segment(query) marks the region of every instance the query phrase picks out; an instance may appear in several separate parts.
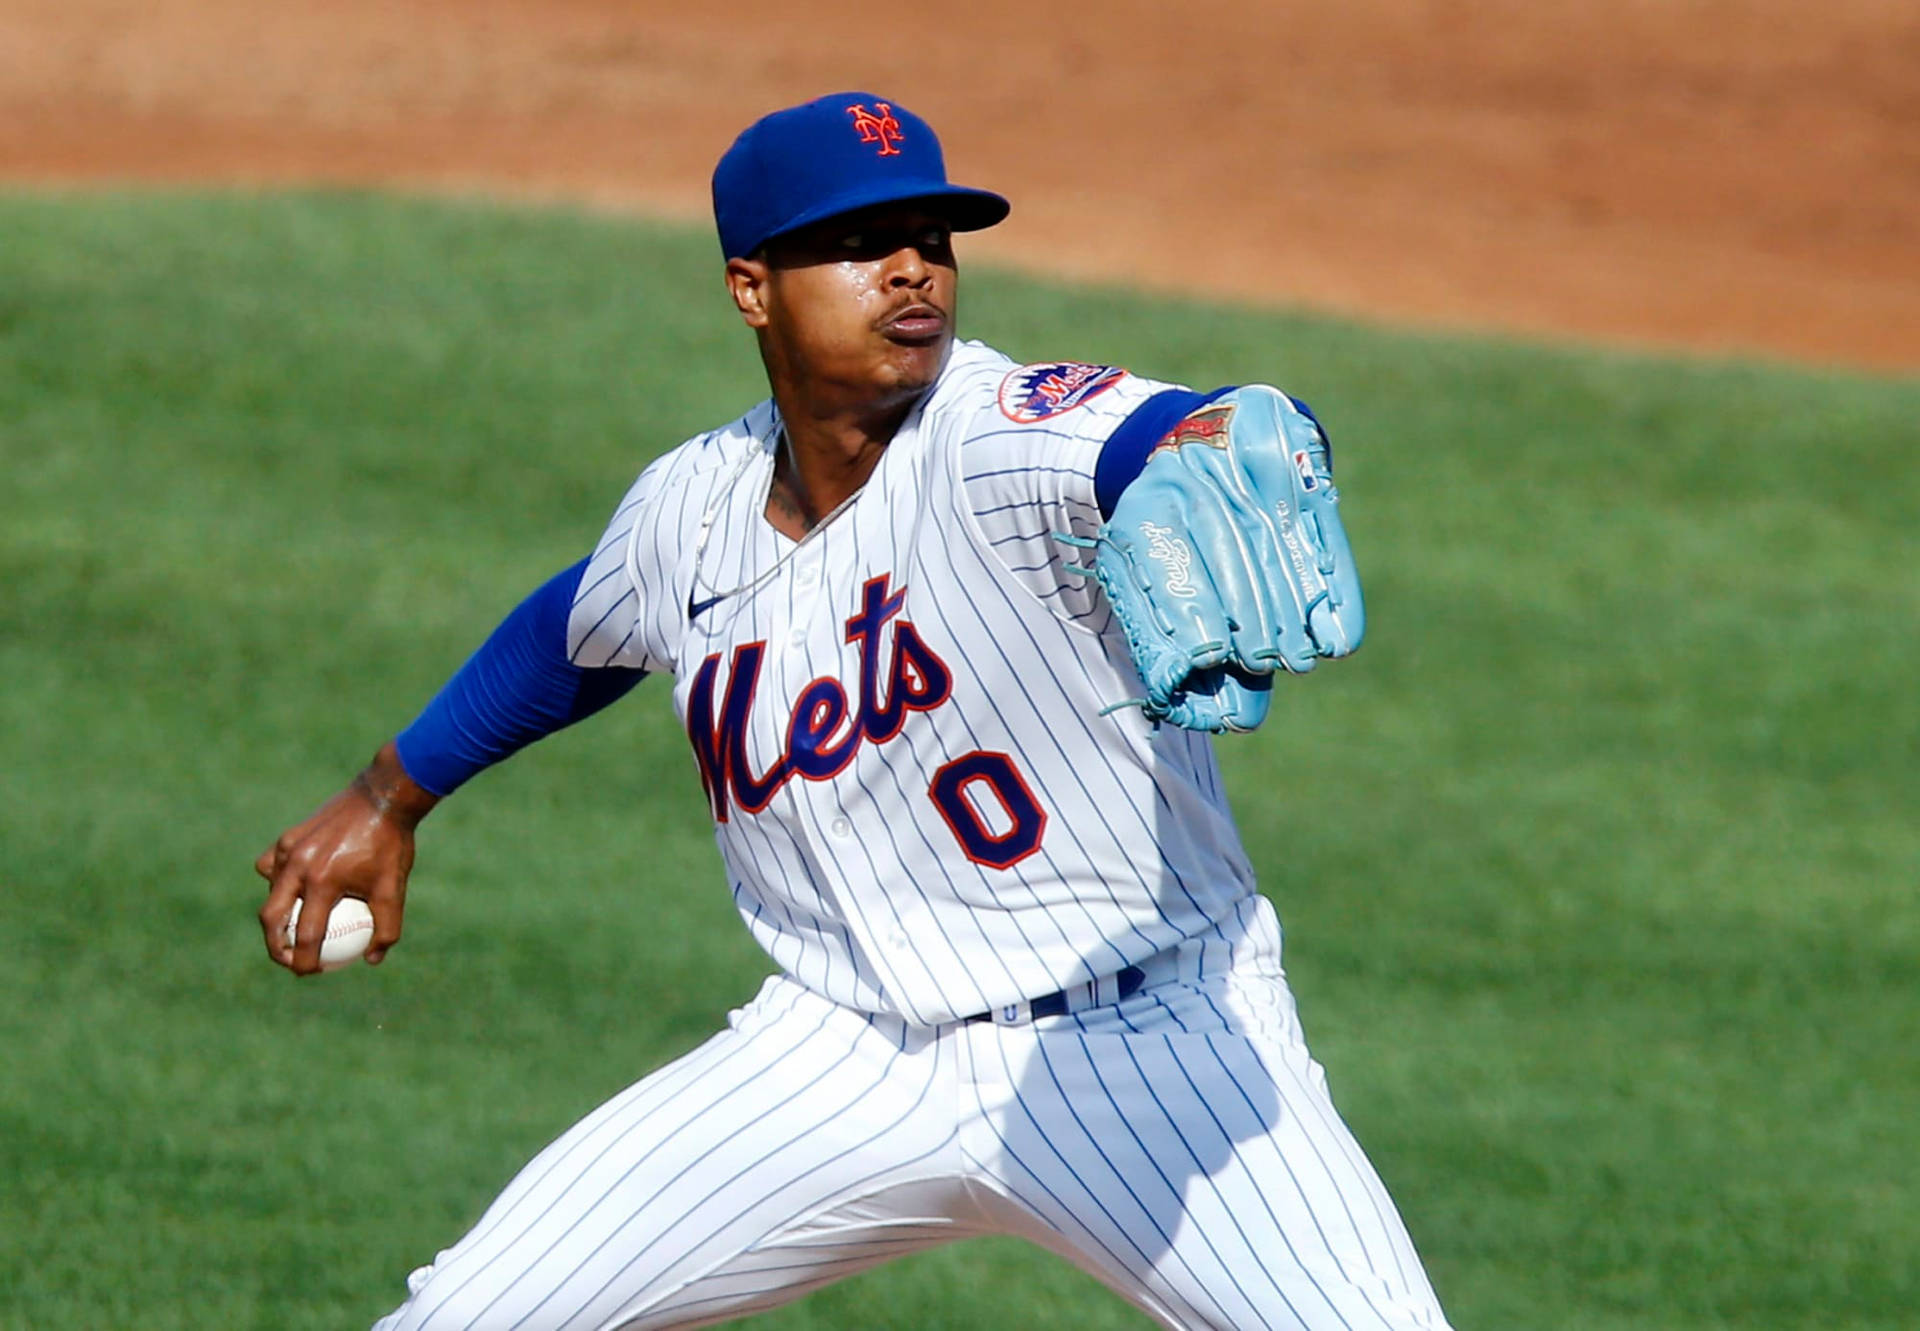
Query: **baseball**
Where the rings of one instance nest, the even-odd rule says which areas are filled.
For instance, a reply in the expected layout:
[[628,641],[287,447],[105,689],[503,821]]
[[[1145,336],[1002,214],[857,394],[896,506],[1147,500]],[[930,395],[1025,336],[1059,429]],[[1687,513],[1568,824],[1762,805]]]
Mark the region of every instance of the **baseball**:
[[[319,957],[322,971],[337,970],[351,963],[365,952],[370,944],[374,925],[373,916],[365,901],[351,897],[343,897],[334,906],[328,917],[327,930],[321,945]],[[286,939],[290,946],[294,942],[303,901],[296,899],[286,927]]]

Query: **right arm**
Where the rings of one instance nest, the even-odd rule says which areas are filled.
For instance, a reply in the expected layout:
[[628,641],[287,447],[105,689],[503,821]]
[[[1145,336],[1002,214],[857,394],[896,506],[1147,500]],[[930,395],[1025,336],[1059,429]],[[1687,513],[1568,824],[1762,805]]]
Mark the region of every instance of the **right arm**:
[[[365,899],[374,915],[374,933],[365,960],[376,965],[400,935],[407,879],[414,857],[414,829],[440,798],[409,778],[392,741],[383,746],[364,770],[305,821],[286,831],[256,860],[255,870],[269,881],[268,895],[258,914],[270,958],[299,975],[319,971],[319,948],[333,904],[344,895]],[[295,943],[287,943],[284,927],[296,901],[305,900]]]
[[[258,916],[270,958],[298,975],[316,973],[328,914],[342,896],[362,897],[374,915],[374,934],[365,959],[376,964],[400,937],[407,880],[414,857],[415,827],[438,802],[472,776],[545,736],[583,719],[624,695],[646,672],[617,664],[592,669],[575,664],[568,652],[568,620],[587,560],[543,584],[509,615],[403,733],[382,748],[358,776],[310,817],[282,834],[254,865],[270,886]],[[296,940],[289,946],[284,930],[296,900],[304,901]]]

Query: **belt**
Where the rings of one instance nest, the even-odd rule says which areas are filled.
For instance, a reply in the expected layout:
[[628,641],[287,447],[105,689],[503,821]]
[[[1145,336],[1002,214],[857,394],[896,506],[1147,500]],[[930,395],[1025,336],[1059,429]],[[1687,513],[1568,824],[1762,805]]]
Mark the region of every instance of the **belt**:
[[1062,1016],[1085,1008],[1116,1003],[1137,993],[1146,984],[1147,974],[1141,967],[1129,965],[1111,976],[1014,1004],[1003,1005],[965,1018],[965,1023],[996,1022],[1003,1024],[1019,1024],[1046,1017]]

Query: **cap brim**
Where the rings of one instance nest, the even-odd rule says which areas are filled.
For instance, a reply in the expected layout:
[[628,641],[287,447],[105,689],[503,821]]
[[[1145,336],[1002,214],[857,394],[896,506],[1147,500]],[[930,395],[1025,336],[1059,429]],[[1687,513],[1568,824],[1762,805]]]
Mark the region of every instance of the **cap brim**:
[[762,238],[759,245],[839,216],[886,204],[920,204],[944,218],[955,231],[971,231],[989,228],[1006,219],[1012,206],[1004,197],[988,191],[953,185],[924,188],[905,187],[893,182],[882,182],[832,196],[800,215],[785,222],[780,229]]

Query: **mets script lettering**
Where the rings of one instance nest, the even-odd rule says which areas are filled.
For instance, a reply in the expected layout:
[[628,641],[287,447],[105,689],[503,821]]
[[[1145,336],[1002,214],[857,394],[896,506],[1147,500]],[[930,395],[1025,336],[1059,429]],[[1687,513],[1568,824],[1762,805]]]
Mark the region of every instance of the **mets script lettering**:
[[[909,712],[934,710],[951,697],[952,673],[906,620],[895,621],[904,606],[906,587],[889,594],[889,575],[882,575],[864,584],[860,610],[846,621],[846,641],[859,646],[859,675],[853,700],[839,678],[820,677],[807,684],[794,701],[784,752],[761,774],[752,773],[746,751],[747,726],[767,644],[760,640],[736,648],[729,678],[716,718],[715,696],[720,654],[708,655],[693,678],[686,723],[701,776],[717,822],[727,822],[732,804],[751,814],[761,812],[790,778],[825,781],[848,767],[863,743],[883,744],[901,732]],[[881,680],[881,632],[892,622],[890,663],[885,681]]]
[[858,132],[861,143],[876,143],[880,145],[879,156],[900,155],[900,150],[895,145],[904,139],[902,128],[887,102],[876,102],[877,112],[869,111],[863,102],[851,105],[846,108],[853,119],[853,128]]

